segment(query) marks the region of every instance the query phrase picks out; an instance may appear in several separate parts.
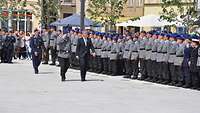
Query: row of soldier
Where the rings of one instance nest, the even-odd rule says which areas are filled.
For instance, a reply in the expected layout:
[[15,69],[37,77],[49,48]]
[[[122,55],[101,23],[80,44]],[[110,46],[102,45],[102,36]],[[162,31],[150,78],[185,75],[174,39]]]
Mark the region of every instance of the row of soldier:
[[[100,73],[116,76],[117,75],[124,75],[124,78],[138,79],[148,81],[165,84],[181,87],[198,89],[200,85],[200,57],[198,58],[199,41],[197,35],[193,35],[172,33],[165,33],[152,31],[150,32],[141,31],[143,32],[132,34],[128,33],[124,35],[118,35],[104,33],[94,32],[89,32],[89,37],[92,41],[95,48],[96,53],[96,57],[90,56],[90,62],[89,67],[90,71]],[[71,59],[72,67],[77,67],[78,63],[76,59],[76,46],[78,38],[81,34],[81,30],[72,30],[69,34],[72,44],[72,55]]]

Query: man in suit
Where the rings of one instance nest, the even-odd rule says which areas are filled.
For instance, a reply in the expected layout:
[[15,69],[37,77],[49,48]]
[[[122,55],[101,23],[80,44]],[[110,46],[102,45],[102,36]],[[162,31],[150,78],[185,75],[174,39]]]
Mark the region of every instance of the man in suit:
[[87,31],[83,31],[82,36],[82,37],[78,39],[76,51],[76,55],[77,59],[79,59],[80,66],[81,76],[81,81],[86,81],[85,79],[87,70],[88,68],[88,60],[90,56],[90,49],[92,52],[93,57],[95,57],[95,50],[93,45],[91,39],[88,38],[89,34]]

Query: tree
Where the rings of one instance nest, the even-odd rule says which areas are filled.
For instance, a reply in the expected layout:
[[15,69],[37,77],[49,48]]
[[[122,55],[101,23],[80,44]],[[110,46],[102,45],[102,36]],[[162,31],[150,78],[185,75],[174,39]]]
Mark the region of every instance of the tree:
[[115,25],[117,20],[121,15],[122,11],[124,7],[124,4],[128,1],[126,0],[90,0],[89,5],[89,9],[87,9],[87,11],[89,14],[90,18],[96,20],[96,21],[100,21],[105,25],[106,25],[110,26],[111,30]]
[[189,32],[190,28],[192,28],[194,25],[195,20],[198,18],[196,8],[195,10],[196,3],[195,5],[195,0],[162,0],[162,8],[161,19],[168,20],[166,21],[173,22],[179,22],[183,24],[186,29],[187,32]]
[[58,19],[59,17],[60,4],[60,0],[38,0],[36,4],[30,4],[30,6],[32,6],[35,10],[34,9],[34,14],[39,17],[41,17],[41,23],[43,27],[47,27],[50,23]]

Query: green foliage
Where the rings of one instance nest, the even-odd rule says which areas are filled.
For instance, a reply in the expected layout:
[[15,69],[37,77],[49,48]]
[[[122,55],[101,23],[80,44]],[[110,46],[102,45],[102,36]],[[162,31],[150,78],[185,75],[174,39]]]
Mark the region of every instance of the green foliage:
[[59,16],[60,5],[60,1],[58,0],[38,0],[37,3],[33,4],[28,4],[31,6],[35,9],[35,12],[33,12],[36,16],[41,17],[41,22],[43,26],[47,26],[48,25],[52,22],[56,20]]
[[89,9],[87,9],[87,11],[89,14],[92,20],[93,19],[97,21],[100,21],[105,24],[109,24],[113,25],[116,24],[117,18],[118,20],[120,16],[124,7],[124,4],[128,1],[126,0],[90,0],[89,5]]
[[[189,27],[190,29],[194,24],[195,19],[197,19],[198,18],[197,13],[197,11],[195,9],[195,4],[194,0],[162,0],[162,11],[161,18],[166,20],[170,22],[172,22],[176,21],[182,23],[189,31]],[[179,18],[178,20],[178,17],[182,19],[182,20],[181,22]]]

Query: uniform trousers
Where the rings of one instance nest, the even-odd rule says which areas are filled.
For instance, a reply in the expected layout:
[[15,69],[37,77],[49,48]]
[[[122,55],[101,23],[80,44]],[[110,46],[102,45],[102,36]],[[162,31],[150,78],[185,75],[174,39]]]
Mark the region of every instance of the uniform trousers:
[[169,82],[170,82],[170,78],[171,80],[169,73],[169,63],[167,62],[162,62],[162,69],[163,67],[162,76],[164,81]]
[[191,72],[192,82],[193,89],[194,88],[199,88],[200,86],[200,71],[198,72]]
[[145,79],[146,77],[146,63],[145,65],[146,62],[144,58],[141,58],[139,59],[140,63],[140,67],[141,79]]
[[38,73],[38,68],[41,63],[42,57],[42,53],[38,53],[37,57],[33,52],[32,54],[32,59],[33,67],[35,71],[35,73]]
[[118,69],[117,71],[118,67],[118,64],[117,66],[118,62],[117,59],[115,60],[111,60],[112,70],[112,74],[110,75],[114,76],[118,75]]
[[60,74],[63,80],[64,79],[67,77],[65,75],[68,69],[69,69],[70,63],[69,58],[66,58],[58,57],[58,59],[60,66]]
[[136,60],[131,60],[132,70],[133,74],[133,78],[136,79],[138,78],[139,69],[138,65],[139,61],[139,59],[134,59]]
[[125,68],[125,72],[128,77],[131,77],[132,73],[132,69],[131,60],[130,59],[126,59],[124,60]]

